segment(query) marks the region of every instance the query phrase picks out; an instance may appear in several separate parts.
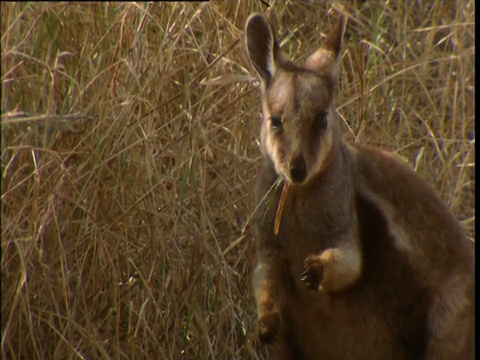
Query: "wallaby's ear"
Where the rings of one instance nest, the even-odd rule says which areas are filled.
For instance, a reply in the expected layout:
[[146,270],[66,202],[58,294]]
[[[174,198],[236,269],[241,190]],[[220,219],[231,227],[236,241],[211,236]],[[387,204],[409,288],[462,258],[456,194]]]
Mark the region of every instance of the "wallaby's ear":
[[337,78],[339,65],[339,57],[341,46],[344,29],[345,19],[344,15],[341,15],[336,24],[322,46],[307,58],[305,62],[305,68],[327,75],[335,82]]
[[275,56],[275,52],[279,52],[279,47],[275,39],[272,29],[264,16],[257,13],[249,16],[246,22],[245,30],[247,47],[249,56],[256,70],[262,79],[267,88],[276,71]]

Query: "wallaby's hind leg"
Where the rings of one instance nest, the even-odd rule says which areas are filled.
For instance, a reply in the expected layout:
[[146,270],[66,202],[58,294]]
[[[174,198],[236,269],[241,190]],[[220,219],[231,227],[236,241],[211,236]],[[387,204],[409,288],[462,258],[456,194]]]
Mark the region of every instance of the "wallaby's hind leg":
[[474,349],[474,327],[472,319],[474,318],[474,303],[468,300],[474,297],[473,282],[468,277],[462,276],[454,276],[445,282],[435,298],[433,297],[428,320],[429,331],[430,335],[425,356],[425,360],[472,360],[475,358]]
[[262,342],[271,344],[275,342],[279,334],[281,325],[280,322],[280,312],[275,293],[275,278],[272,274],[273,269],[267,264],[260,262],[257,266],[254,273],[253,283],[257,305],[258,321],[258,331],[259,337]]

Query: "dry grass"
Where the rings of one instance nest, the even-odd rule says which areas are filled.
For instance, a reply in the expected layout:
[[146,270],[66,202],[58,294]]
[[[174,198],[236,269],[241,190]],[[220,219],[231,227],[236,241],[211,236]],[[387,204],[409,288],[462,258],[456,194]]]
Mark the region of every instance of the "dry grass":
[[[2,168],[2,359],[265,359],[268,353],[255,339],[255,310],[250,290],[253,244],[247,220],[253,209],[251,191],[260,156],[257,134],[260,110],[258,85],[246,55],[242,26],[252,11],[267,11],[260,1],[195,3],[1,3]],[[337,106],[347,124],[346,139],[383,146],[401,155],[443,195],[470,238],[474,239],[474,143],[474,39],[474,0],[382,2],[373,0],[344,3],[348,18]],[[318,45],[337,17],[331,3],[270,1],[269,17],[280,34],[283,49],[295,59],[303,58]]]

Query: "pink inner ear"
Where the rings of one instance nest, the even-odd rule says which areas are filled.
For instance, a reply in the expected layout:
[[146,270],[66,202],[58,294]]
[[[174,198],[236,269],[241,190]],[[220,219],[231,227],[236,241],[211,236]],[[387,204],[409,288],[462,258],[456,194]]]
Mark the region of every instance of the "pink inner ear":
[[307,69],[324,74],[335,80],[337,76],[338,68],[338,59],[340,51],[345,21],[345,17],[341,16],[323,44],[320,48],[307,58],[304,65]]
[[320,48],[306,59],[304,67],[307,69],[329,75],[336,78],[336,66],[337,60],[335,54],[332,52],[322,48]]

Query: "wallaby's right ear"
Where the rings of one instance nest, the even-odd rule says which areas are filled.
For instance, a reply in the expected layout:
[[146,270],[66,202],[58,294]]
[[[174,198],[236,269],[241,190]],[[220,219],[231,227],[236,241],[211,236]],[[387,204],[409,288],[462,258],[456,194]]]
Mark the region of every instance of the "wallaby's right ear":
[[264,16],[257,13],[249,16],[246,22],[245,30],[248,53],[253,64],[256,70],[264,82],[265,87],[268,87],[276,71],[275,57],[275,53],[279,51],[279,47],[275,39],[272,29]]

